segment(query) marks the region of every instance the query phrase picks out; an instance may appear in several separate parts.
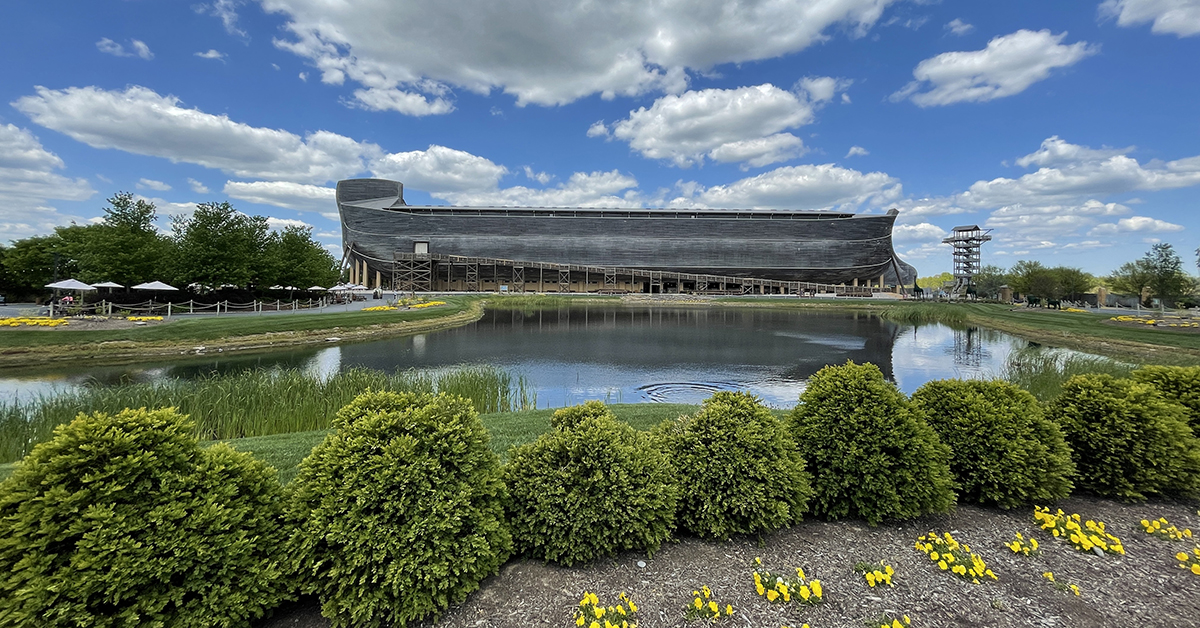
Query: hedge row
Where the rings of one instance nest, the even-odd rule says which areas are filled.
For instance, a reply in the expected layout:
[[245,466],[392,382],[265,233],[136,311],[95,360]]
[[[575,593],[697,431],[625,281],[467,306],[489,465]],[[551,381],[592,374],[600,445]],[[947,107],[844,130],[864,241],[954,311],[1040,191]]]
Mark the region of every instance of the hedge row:
[[472,404],[455,396],[367,392],[337,413],[332,433],[305,459],[295,480],[283,490],[269,467],[224,445],[200,448],[188,420],[171,408],[80,416],[38,447],[0,487],[0,626],[243,626],[298,594],[316,594],[334,626],[403,626],[459,603],[514,553],[570,565],[628,549],[654,551],[677,530],[715,539],[768,532],[796,522],[806,513],[828,518],[903,519],[949,510],[957,500],[1008,507],[1059,500],[1076,487],[1125,499],[1200,492],[1200,445],[1189,426],[1200,406],[1200,369],[1142,369],[1128,381],[1101,375],[1073,377],[1059,398],[1044,407],[1026,392],[1004,382],[934,381],[907,398],[872,365],[849,364],[824,368],[811,379],[794,410],[781,420],[749,393],[722,392],[705,401],[699,411],[642,433],[621,422],[599,401],[557,411],[542,437],[511,452],[509,464],[501,466]]

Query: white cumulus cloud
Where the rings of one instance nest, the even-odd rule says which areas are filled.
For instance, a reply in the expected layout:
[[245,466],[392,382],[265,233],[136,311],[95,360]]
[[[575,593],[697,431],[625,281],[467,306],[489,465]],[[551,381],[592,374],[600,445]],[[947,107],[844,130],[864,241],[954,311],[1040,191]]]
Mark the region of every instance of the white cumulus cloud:
[[957,36],[962,36],[974,30],[974,26],[958,18],[956,18],[945,25],[944,28]]
[[382,154],[378,146],[325,131],[311,132],[305,138],[284,130],[254,127],[219,116],[183,107],[179,99],[170,95],[162,96],[145,87],[132,86],[120,91],[89,87],[53,90],[38,86],[35,95],[20,98],[12,104],[36,123],[96,148],[110,148],[218,169],[238,177],[311,183],[321,183],[351,176],[364,170],[366,161]]
[[1132,216],[1127,218],[1123,218],[1114,223],[1104,223],[1097,225],[1088,232],[1088,236],[1095,236],[1114,235],[1127,232],[1150,233],[1176,232],[1184,230],[1184,226],[1145,216]]
[[64,215],[51,205],[52,200],[82,201],[89,198],[96,193],[86,180],[69,178],[56,173],[66,166],[60,157],[44,148],[38,139],[29,131],[10,124],[0,125],[0,231],[5,239],[17,239],[50,232],[56,226],[66,224],[77,217]]
[[371,111],[394,111],[407,115],[416,116],[437,115],[449,113],[454,110],[453,104],[444,98],[436,97],[432,101],[424,95],[392,88],[372,88],[355,90],[353,105]]
[[[807,124],[813,119],[812,107],[806,99],[770,84],[734,89],[709,89],[664,96],[656,100],[651,107],[631,111],[629,117],[613,124],[611,132],[614,137],[628,142],[632,148],[648,158],[666,160],[677,166],[688,167],[702,162],[706,158],[726,162],[740,162],[760,166],[788,159],[804,153],[801,139],[783,131]],[[589,136],[598,134],[589,129]]]
[[1106,0],[1098,7],[1102,15],[1116,18],[1119,26],[1129,27],[1152,22],[1151,32],[1172,34],[1182,37],[1200,34],[1200,0]]
[[855,210],[863,206],[879,206],[899,199],[903,191],[898,180],[882,172],[866,173],[829,164],[782,167],[728,184],[704,187],[694,183],[682,186],[685,193],[669,202],[673,206],[692,204],[707,207],[734,208],[780,208],[806,210]]
[[922,61],[912,73],[916,79],[889,97],[894,101],[910,99],[920,107],[947,105],[960,102],[984,102],[1020,93],[1035,83],[1047,79],[1053,70],[1073,65],[1099,52],[1099,46],[1081,42],[1065,45],[1061,43],[1068,33],[1054,35],[1048,30],[1034,31],[1022,30],[992,39],[984,50],[947,52]]
[[328,77],[340,75],[366,88],[424,90],[423,82],[459,87],[479,93],[500,90],[515,97],[518,104],[562,105],[596,93],[606,98],[657,91],[680,92],[687,88],[688,72],[705,71],[718,65],[773,58],[796,52],[829,38],[832,31],[848,32],[852,38],[865,34],[894,0],[767,0],[749,3],[682,3],[660,0],[629,3],[582,0],[531,0],[519,4],[466,0],[439,2],[396,2],[389,0],[363,0],[353,3],[322,0],[260,0],[265,11],[284,15],[287,35],[275,44],[304,58]]
[[300,211],[327,212],[336,211],[335,188],[284,181],[259,181],[247,182],[227,181],[222,191],[231,198],[255,203],[275,206]]
[[506,168],[487,159],[467,152],[438,145],[431,145],[425,150],[394,153],[382,156],[372,161],[369,167],[376,176],[401,181],[407,186],[434,194],[492,190],[496,188],[501,177],[509,172]]
[[845,157],[847,158],[855,156],[866,156],[870,154],[868,150],[860,146],[855,145],[850,148],[847,153]]
[[210,190],[205,184],[197,180],[192,178],[188,178],[187,180],[193,192],[200,194],[208,194]]
[[133,51],[126,51],[123,45],[108,38],[103,38],[96,43],[97,49],[107,54],[120,57],[132,57],[136,56],[145,60],[151,60],[155,57],[148,45],[142,41],[134,39],[129,42]]
[[636,188],[638,184],[634,177],[614,171],[576,172],[566,181],[552,188],[535,189],[523,186],[515,186],[502,189],[441,193],[434,195],[459,205],[508,206],[559,207],[641,207],[644,203]]
[[148,189],[158,191],[167,191],[173,188],[169,184],[159,181],[146,178],[141,178],[135,186],[139,189]]
[[227,55],[214,49],[210,49],[205,52],[198,52],[194,53],[194,56],[205,59],[224,61]]

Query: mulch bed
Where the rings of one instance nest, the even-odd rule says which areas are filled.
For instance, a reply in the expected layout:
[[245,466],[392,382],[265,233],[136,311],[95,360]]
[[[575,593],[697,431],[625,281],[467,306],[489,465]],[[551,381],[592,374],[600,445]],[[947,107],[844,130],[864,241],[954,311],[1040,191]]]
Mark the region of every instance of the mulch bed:
[[[911,616],[914,627],[1200,627],[1200,578],[1178,568],[1175,553],[1191,549],[1192,543],[1166,541],[1143,533],[1138,521],[1165,517],[1176,527],[1200,532],[1200,515],[1195,502],[1161,501],[1132,505],[1089,497],[1073,497],[1057,505],[1065,511],[1108,523],[1108,531],[1123,540],[1127,556],[1082,554],[1036,527],[1030,507],[1007,511],[961,505],[954,513],[871,527],[860,521],[808,521],[761,538],[742,538],[723,543],[687,538],[665,546],[651,558],[632,552],[571,569],[525,560],[512,560],[460,606],[450,610],[436,622],[421,622],[419,627],[450,627],[573,626],[572,613],[585,590],[595,592],[604,604],[615,604],[618,592],[627,591],[639,607],[638,625],[643,628],[709,625],[684,621],[683,608],[702,585],[708,585],[721,605],[732,603],[736,614],[719,625],[742,627],[862,628],[884,613]],[[941,571],[914,547],[917,537],[930,531],[950,532],[980,555],[1000,579],[975,585]],[[796,566],[824,584],[825,602],[815,607],[770,604],[755,594],[752,577],[755,556],[774,572],[793,572]],[[329,626],[314,600],[308,599],[279,610],[274,617],[259,624],[261,628],[323,628]],[[895,567],[894,588],[871,588],[853,570],[854,563],[882,560]],[[1041,542],[1040,556],[1017,556],[1004,546],[1018,531]],[[1059,591],[1041,575],[1051,570],[1058,581],[1079,585],[1081,596]]]

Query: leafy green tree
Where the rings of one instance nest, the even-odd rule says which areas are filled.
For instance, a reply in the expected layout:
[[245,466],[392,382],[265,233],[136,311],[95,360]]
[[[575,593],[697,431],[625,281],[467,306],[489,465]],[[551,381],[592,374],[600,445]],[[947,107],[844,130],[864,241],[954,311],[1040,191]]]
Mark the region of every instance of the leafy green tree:
[[15,293],[23,295],[32,295],[45,292],[43,286],[54,281],[70,277],[77,273],[78,268],[63,239],[57,234],[42,236],[36,236],[15,241],[11,247],[5,249],[4,260],[6,278]]
[[937,289],[942,287],[946,282],[953,281],[954,277],[950,272],[944,272],[937,275],[925,277],[919,277],[917,280],[917,285],[924,289]]
[[1037,261],[1020,260],[1009,270],[1010,284],[1017,293],[1052,299],[1061,298],[1061,289],[1054,272]]
[[1149,278],[1146,285],[1150,288],[1152,295],[1160,299],[1165,306],[1168,302],[1173,303],[1181,297],[1188,296],[1192,287],[1192,280],[1183,270],[1183,262],[1170,244],[1160,243],[1152,246],[1151,250],[1140,260],[1149,274]]
[[338,281],[339,272],[337,262],[332,255],[313,238],[311,227],[291,225],[279,233],[273,233],[267,248],[267,261],[265,265],[270,267],[274,273],[270,283],[301,288],[307,288],[313,285],[329,286]]
[[1050,269],[1056,283],[1059,296],[1076,301],[1085,293],[1092,289],[1096,283],[1095,278],[1081,269],[1063,266]]
[[180,215],[172,217],[172,238],[175,248],[174,277],[177,282],[185,284],[196,283],[213,287],[229,284],[248,287],[271,275],[266,253],[270,240],[270,231],[265,217],[249,216],[238,211],[227,202],[198,204],[195,213],[190,217]]
[[1002,267],[994,265],[985,265],[978,271],[974,277],[974,283],[976,292],[978,297],[988,299],[995,299],[999,298],[1000,288],[1009,282],[1008,275]]
[[130,192],[119,192],[108,200],[109,207],[104,208],[105,216],[101,223],[79,228],[75,235],[63,234],[60,228],[60,236],[67,240],[79,264],[79,279],[89,282],[112,281],[128,286],[143,282],[166,278],[170,270],[168,266],[170,243],[153,224],[158,217],[153,202],[135,198]]
[[1150,284],[1150,271],[1145,265],[1142,259],[1137,261],[1125,263],[1106,278],[1107,283],[1112,290],[1117,293],[1140,296],[1144,288]]

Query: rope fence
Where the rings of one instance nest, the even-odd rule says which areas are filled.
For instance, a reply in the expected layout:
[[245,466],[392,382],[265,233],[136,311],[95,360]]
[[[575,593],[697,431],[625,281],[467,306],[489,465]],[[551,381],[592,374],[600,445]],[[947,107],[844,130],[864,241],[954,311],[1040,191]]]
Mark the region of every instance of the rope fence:
[[194,301],[161,303],[153,300],[132,304],[101,301],[95,303],[66,305],[52,302],[49,306],[49,317],[76,316],[161,316],[198,315],[209,314],[218,316],[224,313],[241,312],[251,312],[255,313],[322,309],[337,302],[331,299],[322,298],[291,301],[274,300],[270,301],[257,300],[244,303],[225,301],[213,303],[202,303]]

